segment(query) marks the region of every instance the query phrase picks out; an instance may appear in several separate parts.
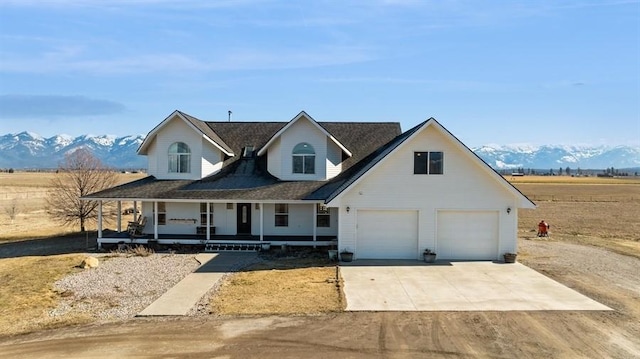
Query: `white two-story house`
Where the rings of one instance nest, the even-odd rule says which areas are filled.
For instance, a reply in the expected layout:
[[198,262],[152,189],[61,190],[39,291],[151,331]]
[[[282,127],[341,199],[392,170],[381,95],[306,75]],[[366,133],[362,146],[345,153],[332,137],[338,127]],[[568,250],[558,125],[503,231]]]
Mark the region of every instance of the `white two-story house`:
[[[101,201],[134,201],[141,204],[145,224],[136,240],[172,243],[262,243],[319,246],[337,244],[338,250],[353,250],[355,259],[373,258],[418,259],[426,248],[438,252],[438,259],[494,260],[517,249],[518,208],[536,208],[532,202],[484,162],[432,117],[403,133],[398,123],[348,122],[317,122],[303,111],[288,122],[205,122],[176,110],[148,134],[137,153],[148,157],[148,177],[84,197]],[[122,233],[104,237],[99,223],[99,244],[131,241]]]

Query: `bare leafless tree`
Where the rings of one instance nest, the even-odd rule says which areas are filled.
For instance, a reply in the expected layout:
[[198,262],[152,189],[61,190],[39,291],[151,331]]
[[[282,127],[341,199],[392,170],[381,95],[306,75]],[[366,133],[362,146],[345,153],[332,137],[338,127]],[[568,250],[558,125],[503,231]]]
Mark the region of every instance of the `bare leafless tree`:
[[7,207],[5,207],[5,212],[9,217],[11,221],[11,224],[14,224],[14,222],[17,216],[20,212],[20,209],[18,205],[18,201],[15,197]]
[[65,160],[60,166],[56,175],[52,181],[52,189],[47,198],[47,211],[52,218],[66,225],[80,225],[80,230],[85,231],[85,224],[97,222],[99,201],[92,201],[80,200],[80,197],[114,186],[117,180],[117,173],[104,165],[89,150],[82,148],[65,155]]

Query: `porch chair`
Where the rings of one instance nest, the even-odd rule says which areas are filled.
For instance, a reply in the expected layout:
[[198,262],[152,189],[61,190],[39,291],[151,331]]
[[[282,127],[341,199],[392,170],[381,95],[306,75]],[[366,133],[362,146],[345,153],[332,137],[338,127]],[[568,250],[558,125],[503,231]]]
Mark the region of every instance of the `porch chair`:
[[147,218],[142,216],[141,215],[138,222],[129,222],[127,229],[127,231],[130,237],[139,237],[144,235],[143,230],[146,224]]

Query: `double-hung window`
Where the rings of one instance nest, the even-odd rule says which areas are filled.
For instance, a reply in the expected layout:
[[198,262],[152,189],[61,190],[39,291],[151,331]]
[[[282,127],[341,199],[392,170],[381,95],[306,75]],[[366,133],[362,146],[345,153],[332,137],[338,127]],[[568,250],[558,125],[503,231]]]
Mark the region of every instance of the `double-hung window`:
[[443,174],[443,163],[444,157],[442,152],[432,151],[434,152],[414,152],[414,174],[427,174],[432,175],[439,174]]
[[169,173],[190,173],[190,169],[191,155],[190,149],[188,145],[182,142],[174,142],[169,148],[168,154],[169,160]]
[[[166,225],[166,203],[164,202],[157,202],[158,213],[157,214],[158,221],[157,225]],[[155,205],[152,210],[152,212],[155,212]],[[154,217],[155,219],[155,213],[153,213]]]
[[274,223],[276,227],[288,227],[288,215],[289,213],[288,208],[288,204],[275,204],[275,223]]
[[315,174],[315,153],[314,149],[310,144],[306,143],[298,143],[294,148],[292,152],[292,172],[295,174]]
[[[200,203],[200,225],[202,226],[206,226],[207,224],[207,203]],[[213,203],[209,203],[209,225],[213,227],[213,221],[214,205]]]
[[317,204],[316,213],[316,226],[319,227],[330,227],[330,212],[329,208],[323,205],[319,204]]

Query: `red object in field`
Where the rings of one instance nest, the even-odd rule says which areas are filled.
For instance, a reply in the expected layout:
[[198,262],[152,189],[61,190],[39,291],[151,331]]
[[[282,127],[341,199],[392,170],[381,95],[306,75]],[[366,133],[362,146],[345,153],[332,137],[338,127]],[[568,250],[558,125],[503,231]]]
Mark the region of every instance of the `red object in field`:
[[544,237],[548,236],[548,230],[549,226],[543,219],[538,225],[538,237]]

